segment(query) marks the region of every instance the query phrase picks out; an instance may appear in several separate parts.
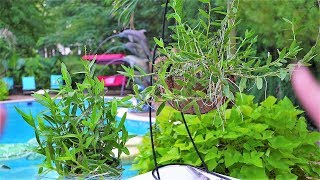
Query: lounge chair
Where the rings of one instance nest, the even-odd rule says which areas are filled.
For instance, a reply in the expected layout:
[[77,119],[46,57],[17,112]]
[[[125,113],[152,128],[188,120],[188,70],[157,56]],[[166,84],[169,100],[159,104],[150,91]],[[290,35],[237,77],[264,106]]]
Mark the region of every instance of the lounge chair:
[[60,85],[61,86],[63,81],[62,80],[62,75],[51,75],[50,78],[50,89],[54,90],[56,89],[60,89]]
[[120,95],[122,96],[124,92],[124,90],[126,83],[126,77],[122,75],[113,75],[111,76],[100,76],[96,77],[101,81],[104,82],[104,86],[107,87],[120,87],[121,85],[121,90]]
[[35,78],[32,76],[28,76],[30,77],[22,77],[22,86],[23,94],[30,94],[34,92],[34,90],[36,90]]
[[6,84],[8,88],[8,90],[13,90],[14,85],[14,81],[13,77],[5,77],[1,79],[6,83]]

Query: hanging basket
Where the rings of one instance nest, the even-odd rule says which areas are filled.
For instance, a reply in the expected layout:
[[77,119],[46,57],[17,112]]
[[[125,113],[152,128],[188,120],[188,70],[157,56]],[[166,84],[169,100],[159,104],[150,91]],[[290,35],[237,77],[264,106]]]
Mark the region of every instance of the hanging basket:
[[[225,98],[221,96],[222,97],[219,97],[215,100],[207,100],[201,99],[196,101],[199,107],[200,111],[201,115],[202,114],[206,113],[213,109],[217,108],[219,106],[224,102]],[[180,101],[178,102],[172,101],[168,101],[169,104],[175,109],[186,114],[196,114],[196,111],[193,106],[185,110],[183,110],[185,106],[191,102],[193,100],[189,99],[191,100]],[[183,79],[180,77],[171,77],[173,76],[166,78],[166,83],[168,86],[170,91],[174,90],[173,89],[179,90],[183,89],[181,88],[183,87],[176,83],[175,79]],[[197,82],[193,89],[196,91],[201,91],[205,93],[207,93],[207,88],[204,87],[198,83]],[[163,92],[163,89],[160,91]]]

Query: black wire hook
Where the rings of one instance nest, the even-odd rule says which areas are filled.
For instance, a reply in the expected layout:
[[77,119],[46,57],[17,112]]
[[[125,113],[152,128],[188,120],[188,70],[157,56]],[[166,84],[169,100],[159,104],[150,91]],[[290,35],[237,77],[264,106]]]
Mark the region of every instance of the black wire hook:
[[[153,177],[157,180],[160,180],[160,176],[158,168],[158,166],[157,162],[155,149],[154,144],[153,133],[152,129],[152,125],[151,118],[152,120],[151,113],[152,109],[151,108],[151,98],[148,103],[149,107],[149,125],[150,135],[152,150],[154,163],[155,169],[157,173],[157,178],[152,172]],[[168,7],[169,0],[166,0],[165,8],[163,13],[162,28],[162,36],[161,34],[162,39],[164,39],[165,29],[166,16]],[[158,47],[156,44],[153,49],[152,62],[151,70],[151,74],[155,71],[154,70],[154,67],[156,51]],[[153,83],[153,76],[151,75],[150,77],[150,84],[152,87]]]

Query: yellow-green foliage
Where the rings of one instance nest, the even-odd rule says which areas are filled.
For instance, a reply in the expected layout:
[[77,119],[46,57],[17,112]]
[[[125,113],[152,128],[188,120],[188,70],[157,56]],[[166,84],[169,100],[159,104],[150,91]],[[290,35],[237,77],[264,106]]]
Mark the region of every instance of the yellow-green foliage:
[[[199,151],[210,171],[215,171],[230,176],[243,179],[293,179],[311,177],[319,177],[319,166],[320,154],[318,145],[314,143],[320,139],[320,134],[317,132],[308,132],[305,119],[301,114],[303,111],[296,109],[288,98],[281,100],[276,103],[277,99],[272,96],[268,97],[265,101],[261,102],[260,105],[253,103],[254,96],[251,96],[242,94],[242,99],[238,93],[236,100],[236,105],[231,108],[221,107],[219,112],[214,110],[207,114],[202,114],[201,121],[196,115],[186,115],[186,121]],[[176,111],[169,107],[165,107],[156,119],[155,140],[157,159],[160,165],[172,163],[182,163],[200,166],[201,162],[194,149],[185,129],[180,112]],[[143,143],[139,148],[140,154],[135,160],[134,168],[139,170],[140,174],[154,168],[149,137],[146,136]]]

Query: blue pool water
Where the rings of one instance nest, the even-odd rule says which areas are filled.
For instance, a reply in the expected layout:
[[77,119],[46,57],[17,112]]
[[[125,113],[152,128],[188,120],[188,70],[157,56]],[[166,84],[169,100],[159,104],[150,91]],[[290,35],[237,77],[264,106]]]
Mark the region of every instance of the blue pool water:
[[[24,102],[6,103],[0,104],[7,112],[7,121],[5,125],[4,131],[0,138],[0,145],[7,144],[27,143],[27,142],[35,137],[33,129],[28,125],[16,111],[14,107],[17,107],[25,112],[30,112],[34,116],[44,110],[44,107],[40,104],[34,101],[27,101],[29,102]],[[8,170],[0,170],[0,179],[35,179],[37,176],[37,165],[42,161],[38,159],[33,159],[22,157],[22,158],[6,160],[0,160],[0,166],[4,164],[12,169]],[[129,133],[129,134],[140,135],[144,135],[148,130],[149,125],[148,122],[126,119],[125,125]],[[123,177],[125,179],[131,177],[138,173],[130,170],[131,165],[123,165],[124,170]]]

